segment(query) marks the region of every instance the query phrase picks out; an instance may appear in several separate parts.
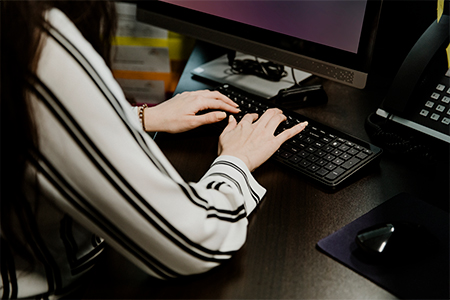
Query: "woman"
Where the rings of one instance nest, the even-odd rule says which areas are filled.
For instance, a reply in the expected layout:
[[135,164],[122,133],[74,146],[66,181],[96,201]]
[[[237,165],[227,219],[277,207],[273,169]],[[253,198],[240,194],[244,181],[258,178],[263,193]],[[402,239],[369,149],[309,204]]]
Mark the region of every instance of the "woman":
[[[113,5],[105,1],[3,1],[1,5],[2,77],[2,130],[1,269],[3,298],[41,297],[58,298],[71,292],[83,276],[94,264],[106,242],[152,276],[164,279],[205,272],[231,257],[245,242],[248,216],[264,196],[265,189],[259,185],[250,173],[272,155],[282,143],[302,130],[306,124],[298,125],[274,137],[275,128],[286,119],[279,110],[268,110],[258,121],[256,115],[246,115],[238,125],[232,116],[219,139],[219,155],[198,183],[187,183],[178,174],[144,130],[176,133],[225,119],[225,111],[236,114],[239,110],[231,100],[217,92],[201,91],[181,94],[153,108],[132,108],[109,70],[110,41],[114,34],[115,14]],[[213,111],[202,115],[195,114],[205,108]]]

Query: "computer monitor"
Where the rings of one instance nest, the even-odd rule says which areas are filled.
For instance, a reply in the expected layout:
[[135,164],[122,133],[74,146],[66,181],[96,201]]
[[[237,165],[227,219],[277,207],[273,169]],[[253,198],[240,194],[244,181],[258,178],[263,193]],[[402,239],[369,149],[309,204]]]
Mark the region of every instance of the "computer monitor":
[[277,1],[227,0],[203,0],[168,0],[166,1],[138,1],[137,20],[228,48],[234,50],[307,72],[315,75],[358,88],[365,88],[370,67],[381,8],[382,1],[362,0],[322,0],[318,1],[306,0]]

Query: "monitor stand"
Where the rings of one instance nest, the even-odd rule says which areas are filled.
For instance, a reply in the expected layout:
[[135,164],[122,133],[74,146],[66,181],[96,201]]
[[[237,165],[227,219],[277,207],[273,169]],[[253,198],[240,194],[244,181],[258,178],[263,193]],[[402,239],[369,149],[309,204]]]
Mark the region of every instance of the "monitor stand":
[[[227,83],[246,91],[268,99],[278,94],[279,90],[288,88],[293,86],[295,83],[290,70],[287,70],[287,76],[276,82],[268,80],[252,75],[235,74],[231,70],[226,54],[216,59],[206,63],[198,67],[191,71],[192,74],[198,76],[220,83],[220,84]],[[299,83],[307,78],[311,77],[311,74],[295,69],[294,72],[297,83]],[[252,56],[237,52],[235,59],[241,59],[239,60],[250,59],[256,59]],[[258,59],[262,62],[266,60]]]

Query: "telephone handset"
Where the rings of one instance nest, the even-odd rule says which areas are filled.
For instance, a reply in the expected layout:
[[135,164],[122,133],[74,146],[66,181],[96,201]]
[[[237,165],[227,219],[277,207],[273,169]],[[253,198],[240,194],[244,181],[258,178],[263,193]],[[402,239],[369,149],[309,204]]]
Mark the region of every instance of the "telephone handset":
[[448,68],[445,48],[449,43],[449,16],[443,15],[439,22],[434,21],[419,39],[409,53],[402,64],[386,96],[376,114],[415,129],[444,141],[450,144],[450,72]]
[[[389,111],[401,115],[405,110],[409,101],[413,95],[414,90],[419,85],[421,78],[429,65],[440,50],[445,57],[445,46],[448,45],[449,31],[449,20],[448,16],[443,16],[438,24],[436,20],[425,32],[419,39],[411,50],[401,66],[384,101],[382,106]],[[428,70],[432,72],[437,70]]]

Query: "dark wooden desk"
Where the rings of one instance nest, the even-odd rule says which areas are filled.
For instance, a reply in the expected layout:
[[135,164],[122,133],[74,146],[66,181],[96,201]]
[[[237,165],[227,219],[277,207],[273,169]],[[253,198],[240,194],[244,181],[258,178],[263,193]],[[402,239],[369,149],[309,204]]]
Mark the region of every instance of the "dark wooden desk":
[[[135,298],[232,299],[357,299],[365,298],[376,299],[390,299],[395,297],[368,280],[325,255],[316,249],[316,243],[400,192],[407,192],[448,211],[449,199],[449,187],[448,166],[444,166],[443,170],[425,170],[414,166],[413,162],[403,161],[385,154],[377,169],[372,170],[349,185],[333,193],[328,193],[310,184],[301,176],[270,160],[254,172],[254,176],[268,190],[264,200],[251,216],[246,244],[229,262],[205,274],[166,282],[151,278],[112,250],[107,248],[105,259],[85,292],[84,298],[116,298],[131,299]],[[303,109],[300,113],[369,141],[364,125],[366,117],[376,110],[386,90],[375,86],[364,90],[359,90],[336,83],[322,80],[330,101],[325,106]],[[159,135],[156,140],[169,159],[187,181],[198,181],[216,156],[218,136],[200,128],[190,133],[175,135]],[[206,83],[192,79],[189,70],[222,53],[220,48],[197,46],[180,81],[177,92],[212,87]]]

